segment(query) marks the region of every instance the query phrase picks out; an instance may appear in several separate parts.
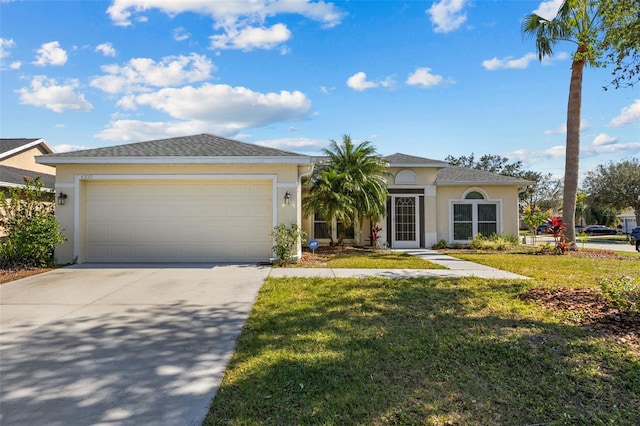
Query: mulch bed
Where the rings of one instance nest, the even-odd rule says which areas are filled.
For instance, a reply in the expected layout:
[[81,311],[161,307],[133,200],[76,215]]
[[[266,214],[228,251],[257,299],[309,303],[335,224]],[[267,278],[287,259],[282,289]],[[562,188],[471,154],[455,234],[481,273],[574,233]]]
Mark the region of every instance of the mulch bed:
[[0,284],[4,284],[13,281],[35,275],[52,270],[52,268],[28,268],[24,269],[0,269]]
[[372,251],[372,248],[351,246],[349,245],[339,246],[321,246],[313,252],[309,248],[304,248],[301,259],[297,262],[296,266],[301,267],[307,267],[320,268],[327,267],[327,263],[334,255],[339,254],[368,253]]

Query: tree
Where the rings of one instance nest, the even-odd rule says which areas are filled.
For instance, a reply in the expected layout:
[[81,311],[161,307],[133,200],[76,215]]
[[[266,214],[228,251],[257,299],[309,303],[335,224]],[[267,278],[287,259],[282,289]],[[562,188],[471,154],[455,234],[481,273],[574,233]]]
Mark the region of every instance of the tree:
[[612,78],[611,83],[616,89],[633,86],[640,78],[640,13],[640,0],[601,0],[600,7],[603,25],[606,30],[601,46],[602,50],[606,52],[607,63],[613,65]]
[[513,163],[509,163],[509,159],[504,156],[487,154],[483,155],[477,160],[475,158],[475,154],[473,153],[469,156],[454,157],[450,155],[445,158],[445,161],[453,166],[477,169],[512,177],[521,177],[523,172],[522,167],[522,161],[517,161]]
[[[549,20],[536,14],[530,14],[523,20],[522,27],[523,35],[535,37],[538,56],[541,62],[545,56],[552,56],[555,45],[560,42],[573,42],[577,49],[573,52],[567,111],[567,125],[564,186],[563,197],[563,220],[566,224],[566,239],[570,242],[570,249],[575,249],[575,222],[576,198],[578,190],[582,88],[584,65],[601,66],[606,63],[622,64],[629,58],[637,58],[638,36],[636,32],[625,27],[628,23],[638,23],[638,8],[627,8],[638,0],[564,0],[555,17]],[[618,40],[619,35],[625,37],[622,41]],[[606,50],[610,54],[604,58]]]
[[562,205],[562,196],[563,188],[561,179],[554,178],[552,174],[546,174],[536,173],[540,176],[535,180],[535,176],[528,176],[526,172],[522,178],[536,182],[521,192],[521,199],[525,204],[537,207],[544,211],[551,210],[555,212],[560,212]]
[[330,148],[322,150],[328,159],[318,165],[308,183],[309,195],[303,201],[302,207],[306,214],[320,214],[329,225],[335,219],[344,223],[338,238],[338,243],[342,243],[345,229],[350,226],[362,224],[365,217],[373,222],[379,219],[385,212],[386,201],[388,196],[386,174],[387,164],[378,153],[368,140],[355,146],[349,135],[343,135],[341,143],[331,140]]
[[624,160],[617,163],[611,162],[604,165],[598,165],[594,171],[588,172],[584,182],[585,191],[588,195],[589,199],[598,205],[608,207],[612,209],[621,210],[629,207],[633,208],[636,216],[636,223],[640,224],[640,161],[637,157],[629,160]]

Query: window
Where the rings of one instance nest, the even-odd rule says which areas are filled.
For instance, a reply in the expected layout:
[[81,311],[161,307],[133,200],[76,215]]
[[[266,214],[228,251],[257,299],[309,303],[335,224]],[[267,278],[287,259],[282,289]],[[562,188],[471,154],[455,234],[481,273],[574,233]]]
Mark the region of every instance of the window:
[[487,201],[483,195],[477,191],[471,191],[466,195],[464,200],[452,203],[453,218],[452,216],[453,240],[459,241],[472,239],[479,234],[485,236],[489,236],[498,232],[498,204]]
[[[329,239],[337,240],[343,228],[343,223],[340,221],[334,221],[331,227],[328,224],[321,216],[316,213],[314,216],[314,231],[313,238],[320,239],[331,240]],[[353,225],[344,230],[344,238],[347,240],[355,239],[355,231]]]

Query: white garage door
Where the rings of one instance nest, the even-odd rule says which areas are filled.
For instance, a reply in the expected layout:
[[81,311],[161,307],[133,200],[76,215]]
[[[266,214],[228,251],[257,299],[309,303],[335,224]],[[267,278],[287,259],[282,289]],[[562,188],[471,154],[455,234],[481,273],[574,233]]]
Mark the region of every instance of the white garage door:
[[262,180],[250,181],[232,180],[156,181],[91,181],[86,184],[86,204],[85,257],[88,262],[186,262],[265,261],[271,257],[272,239],[269,234],[272,228],[272,181]]

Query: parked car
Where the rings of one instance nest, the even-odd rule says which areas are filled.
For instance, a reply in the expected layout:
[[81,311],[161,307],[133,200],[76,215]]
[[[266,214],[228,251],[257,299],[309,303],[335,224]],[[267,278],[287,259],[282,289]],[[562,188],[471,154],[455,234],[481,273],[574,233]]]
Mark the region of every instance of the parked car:
[[585,228],[584,231],[586,234],[591,236],[596,235],[617,235],[617,230],[614,229],[603,225],[592,225]]
[[538,235],[545,234],[550,232],[551,225],[545,223],[541,225],[536,228],[536,235]]
[[630,234],[630,242],[633,246],[637,242],[635,241],[640,240],[640,227],[637,227],[633,229]]

